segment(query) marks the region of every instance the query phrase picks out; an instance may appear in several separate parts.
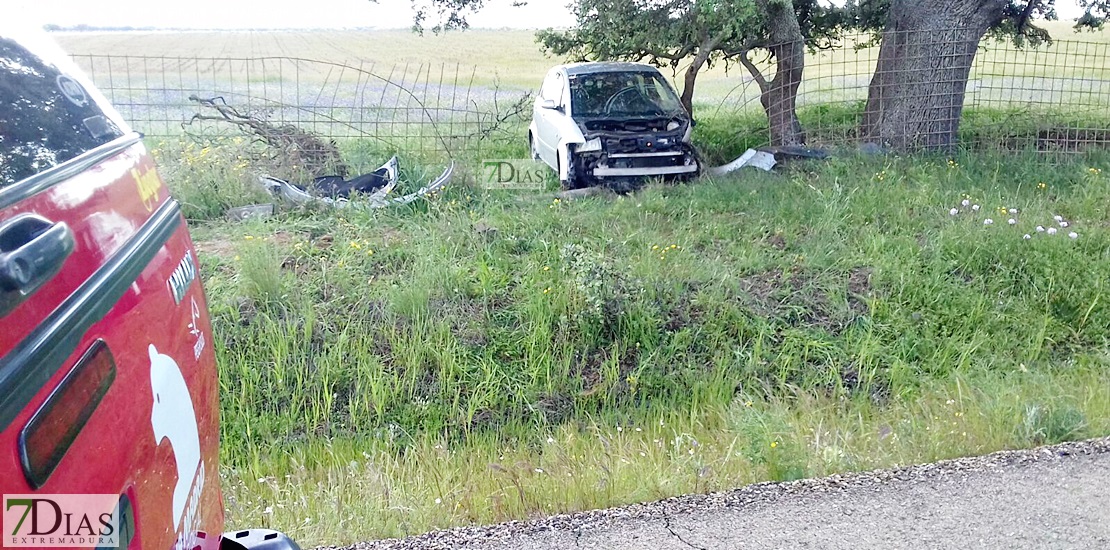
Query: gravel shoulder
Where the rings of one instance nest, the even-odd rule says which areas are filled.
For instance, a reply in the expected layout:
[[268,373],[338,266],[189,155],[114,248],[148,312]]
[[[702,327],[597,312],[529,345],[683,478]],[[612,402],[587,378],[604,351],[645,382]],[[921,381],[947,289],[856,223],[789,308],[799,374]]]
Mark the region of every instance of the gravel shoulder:
[[537,520],[435,532],[406,539],[358,543],[349,550],[470,548],[474,549],[550,549],[581,548],[604,549],[845,548],[944,548],[1085,549],[1110,548],[1110,437],[1029,450],[1004,452],[915,466],[791,482],[755,484],[727,492],[687,496],[618,508],[555,516]]

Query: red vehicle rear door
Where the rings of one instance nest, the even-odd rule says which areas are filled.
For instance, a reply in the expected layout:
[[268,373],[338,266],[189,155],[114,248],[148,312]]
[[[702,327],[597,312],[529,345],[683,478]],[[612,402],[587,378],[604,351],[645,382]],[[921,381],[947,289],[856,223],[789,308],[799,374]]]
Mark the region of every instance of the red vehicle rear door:
[[43,34],[0,23],[0,494],[118,494],[122,547],[217,549],[223,521],[218,479],[217,381],[209,320],[195,253],[177,202],[171,198],[142,142],[91,84]]

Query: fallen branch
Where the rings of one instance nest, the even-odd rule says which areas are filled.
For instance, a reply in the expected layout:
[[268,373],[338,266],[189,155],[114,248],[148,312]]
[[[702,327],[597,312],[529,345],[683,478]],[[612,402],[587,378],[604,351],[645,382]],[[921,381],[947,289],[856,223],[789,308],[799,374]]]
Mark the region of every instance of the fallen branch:
[[319,137],[290,124],[276,125],[255,115],[241,112],[227,103],[223,97],[201,98],[193,94],[188,99],[217,114],[196,113],[188,122],[184,123],[183,128],[198,121],[207,121],[230,124],[238,128],[240,132],[277,150],[277,156],[281,158],[284,164],[289,164],[315,176],[334,174],[345,176],[349,173],[349,168],[343,161],[336,145],[333,141],[325,141]]

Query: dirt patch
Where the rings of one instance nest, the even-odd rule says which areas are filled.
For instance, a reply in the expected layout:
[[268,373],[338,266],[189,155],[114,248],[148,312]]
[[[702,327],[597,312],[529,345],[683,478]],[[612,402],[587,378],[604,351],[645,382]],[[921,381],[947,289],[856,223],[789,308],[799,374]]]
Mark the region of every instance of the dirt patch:
[[665,333],[672,334],[679,332],[687,328],[698,328],[703,322],[707,314],[706,309],[695,301],[704,284],[694,281],[688,281],[684,284],[680,296],[670,296],[666,299],[657,301],[656,305],[664,312],[662,328]]
[[568,393],[557,391],[541,394],[535,404],[535,408],[543,415],[547,423],[553,425],[560,425],[572,418],[574,411],[574,400]]
[[[234,258],[238,253],[238,248],[243,239],[223,236],[207,240],[194,241],[194,246],[199,254],[215,256],[225,259]],[[290,232],[280,231],[259,239],[284,247],[290,246],[305,236]]]
[[784,237],[781,233],[776,233],[766,238],[766,243],[773,248],[777,250],[782,251],[787,248],[787,243]]
[[871,280],[873,273],[873,269],[866,267],[856,267],[849,271],[847,283],[847,297],[849,310],[857,316],[865,315],[870,312],[866,300],[872,295],[872,287]]
[[851,268],[847,273],[821,273],[796,267],[788,272],[777,268],[751,274],[741,278],[738,283],[739,299],[751,313],[792,326],[807,326],[821,329],[835,335],[841,332],[852,323],[869,312],[867,301],[872,292],[871,278],[872,270],[866,267]]
[[629,347],[621,352],[620,356],[616,358],[618,370],[616,379],[608,382],[602,374],[604,366],[613,358],[611,349],[595,349],[582,354],[576,354],[575,365],[572,370],[572,376],[581,380],[582,390],[578,397],[587,398],[605,393],[606,399],[620,401],[631,397],[631,390],[628,379],[635,370],[639,363],[639,348]]
[[194,241],[194,247],[199,255],[206,255],[215,256],[226,259],[233,258],[236,254],[236,241],[229,238],[216,238],[216,239],[201,241]]
[[488,345],[489,339],[485,329],[489,325],[487,312],[489,306],[482,300],[463,297],[456,299],[441,298],[430,298],[428,308],[430,317],[434,319],[442,319],[449,323],[451,332],[460,343],[473,349],[481,349]]

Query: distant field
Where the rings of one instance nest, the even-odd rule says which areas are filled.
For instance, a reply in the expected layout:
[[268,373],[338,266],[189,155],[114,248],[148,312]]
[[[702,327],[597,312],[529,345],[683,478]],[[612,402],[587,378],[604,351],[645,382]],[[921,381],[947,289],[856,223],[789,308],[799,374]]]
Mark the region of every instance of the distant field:
[[[478,84],[532,89],[538,86],[548,67],[564,60],[544,55],[534,40],[534,32],[525,30],[483,30],[479,29],[437,36],[429,33],[422,36],[403,30],[363,31],[119,32],[61,32],[54,35],[67,50],[77,54],[164,57],[231,58],[292,57],[337,63],[358,64],[376,72],[387,72],[395,66],[406,67],[456,65],[473,69]],[[808,61],[807,80],[812,88],[827,87],[836,77],[850,77],[850,81],[838,84],[866,85],[877,54],[877,48],[858,50],[847,48],[836,51],[812,54]],[[742,68],[718,64],[698,79],[699,99],[707,102],[738,94],[750,78]],[[980,63],[991,64],[1004,60],[1033,68],[1062,65],[1058,54],[1049,48],[1019,62],[1011,47],[988,44]],[[1110,30],[1077,33],[1065,21],[1044,24],[1057,40],[1110,43]],[[1099,73],[1086,75],[1105,77],[1108,65],[1102,65]],[[1008,74],[1026,74],[1029,69],[1019,69]]]
[[458,65],[475,69],[486,83],[501,82],[510,86],[537,87],[549,67],[558,61],[542,54],[533,40],[533,32],[508,30],[476,30],[439,36],[428,34],[422,36],[403,30],[380,31],[156,32],[56,33],[56,37],[68,51],[78,54],[163,57],[234,58],[288,57],[357,65],[361,62],[379,72],[388,72],[393,66]]

